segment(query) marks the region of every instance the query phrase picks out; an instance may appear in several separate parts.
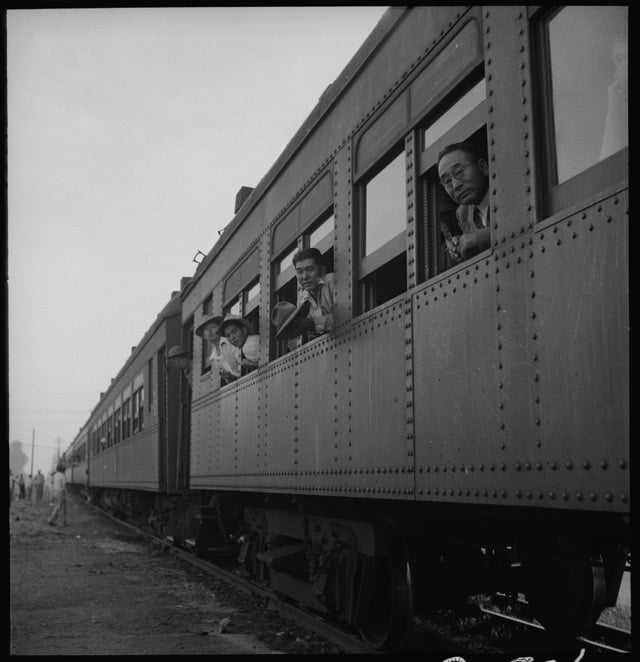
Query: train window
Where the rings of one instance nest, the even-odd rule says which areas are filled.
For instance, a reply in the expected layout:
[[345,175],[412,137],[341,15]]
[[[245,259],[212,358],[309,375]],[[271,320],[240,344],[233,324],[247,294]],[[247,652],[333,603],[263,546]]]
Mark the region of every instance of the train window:
[[551,214],[579,201],[587,191],[592,192],[614,184],[628,175],[628,8],[623,6],[568,6],[546,14],[538,24],[538,86],[540,91],[538,125],[545,159],[541,174],[545,185],[546,213]]
[[223,312],[224,316],[231,315],[241,316],[248,320],[251,325],[254,334],[259,334],[259,314],[260,292],[260,286],[259,277],[252,281],[233,299],[223,308]]
[[362,313],[406,291],[406,180],[405,151],[396,150],[388,160],[358,186],[358,194],[360,229],[360,247],[361,259],[359,271],[359,282]]
[[138,425],[139,421],[138,414],[139,409],[138,404],[138,393],[136,390],[132,395],[131,403],[132,415],[132,434],[135,435],[138,431]]
[[131,399],[127,398],[123,403],[122,408],[122,437],[123,441],[130,437],[131,423]]
[[113,428],[113,414],[108,416],[107,423],[107,447],[111,447],[114,443]]
[[[450,238],[463,232],[456,213],[458,205],[440,181],[438,174],[438,158],[441,151],[449,145],[463,142],[468,144],[484,168],[487,161],[486,112],[486,85],[481,70],[463,83],[456,91],[435,113],[431,113],[420,132],[421,143],[418,161],[419,193],[421,213],[417,230],[421,256],[418,261],[417,280],[422,282],[450,268],[456,264],[445,248],[445,237]],[[486,198],[479,203],[481,208],[488,207]],[[488,219],[483,217],[482,225],[488,228]],[[484,244],[489,247],[488,229]]]
[[[211,370],[211,365],[209,359],[212,349],[211,343],[209,339],[203,335],[201,339],[202,350],[201,353],[201,374],[204,374]],[[213,308],[213,297],[211,293],[203,302],[202,307],[202,311],[203,317],[211,315]]]
[[[295,268],[293,264],[293,258],[298,251],[307,248],[316,248],[321,252],[323,265],[327,274],[334,271],[334,259],[333,234],[335,227],[335,217],[332,207],[319,216],[317,220],[311,224],[297,237],[296,244],[289,246],[281,256],[273,262],[274,278],[274,289],[273,304],[283,301],[294,303],[298,300],[298,287]],[[296,341],[279,340],[274,342],[273,357],[277,358],[287,353],[295,344],[300,345],[305,341],[303,337]]]
[[293,267],[293,262],[292,260],[294,255],[298,249],[297,245],[290,250],[282,257],[275,263],[275,274],[278,275],[283,274],[289,269]]
[[153,387],[154,383],[153,376],[153,358],[150,358],[148,362],[148,374],[147,378],[148,386],[148,396],[147,401],[148,411],[151,412],[153,403],[153,394],[154,390]]
[[117,408],[114,413],[113,426],[114,424],[114,445],[120,443],[121,439],[121,412],[120,408]]
[[135,434],[143,429],[144,397],[143,387],[140,388],[133,392],[131,401],[132,417],[132,434]]
[[141,386],[138,391],[138,397],[139,411],[138,415],[139,421],[139,430],[144,430],[144,386]]
[[402,152],[368,181],[363,185],[364,199],[363,219],[364,223],[364,248],[363,255],[369,256],[403,232],[406,227],[405,165],[404,152]]

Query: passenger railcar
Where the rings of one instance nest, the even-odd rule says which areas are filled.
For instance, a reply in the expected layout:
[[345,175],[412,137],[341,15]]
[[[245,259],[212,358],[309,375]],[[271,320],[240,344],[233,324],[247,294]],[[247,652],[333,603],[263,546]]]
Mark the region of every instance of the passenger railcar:
[[[242,187],[235,216],[180,294],[183,341],[194,341],[188,442],[189,474],[180,517],[171,526],[199,554],[234,548],[251,571],[268,578],[276,590],[356,627],[371,647],[391,649],[402,644],[411,616],[424,605],[481,592],[525,593],[546,627],[574,633],[588,628],[604,607],[614,604],[629,549],[630,496],[628,365],[628,143],[626,132],[626,7],[437,7],[390,8],[255,189]],[[453,206],[438,181],[437,158],[444,145],[470,139],[486,156],[490,174],[491,247],[457,266],[447,261],[439,224]],[[336,329],[290,351],[275,339],[269,311],[278,300],[296,301],[297,287],[291,257],[298,248],[318,246],[336,280]],[[256,371],[223,387],[207,362],[210,346],[191,332],[206,315],[219,312],[245,315],[261,338],[260,365]],[[92,445],[91,485],[114,486],[115,467]],[[130,479],[116,484],[139,488],[144,462],[127,462]],[[145,365],[146,357],[125,370],[128,381]],[[90,436],[106,415],[103,406],[92,419]]]
[[178,429],[180,406],[180,374],[166,370],[166,353],[170,347],[181,343],[180,298],[177,290],[137,346],[133,347],[129,358],[101,397],[80,435],[88,444],[90,499],[112,512],[131,520],[147,520],[157,527],[168,520],[178,490],[185,485],[186,467],[180,462]]
[[87,450],[88,440],[88,428],[85,424],[79,431],[72,443],[62,457],[62,462],[65,467],[65,479],[68,490],[74,494],[88,496],[89,485],[88,481],[89,475],[88,454]]

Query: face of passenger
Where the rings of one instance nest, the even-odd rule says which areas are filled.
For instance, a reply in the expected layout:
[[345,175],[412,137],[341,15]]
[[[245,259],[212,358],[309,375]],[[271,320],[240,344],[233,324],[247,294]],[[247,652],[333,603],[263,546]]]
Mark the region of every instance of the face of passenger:
[[298,261],[295,265],[296,275],[299,283],[302,288],[308,291],[313,292],[317,290],[320,278],[324,275],[324,267],[319,266],[314,259],[309,258]]
[[177,357],[173,357],[172,360],[175,367],[179,370],[186,370],[190,367],[191,359],[187,356],[179,356]]
[[216,339],[219,326],[220,325],[214,322],[210,322],[206,324],[203,330],[203,335],[206,340],[212,341]]
[[228,324],[224,330],[224,335],[229,341],[233,345],[241,348],[244,344],[248,333],[245,327],[240,325],[234,324]]
[[477,204],[483,199],[488,187],[488,175],[489,171],[487,162],[483,159],[473,160],[470,155],[461,150],[455,150],[442,157],[438,165],[438,174],[441,182],[449,196],[458,204]]

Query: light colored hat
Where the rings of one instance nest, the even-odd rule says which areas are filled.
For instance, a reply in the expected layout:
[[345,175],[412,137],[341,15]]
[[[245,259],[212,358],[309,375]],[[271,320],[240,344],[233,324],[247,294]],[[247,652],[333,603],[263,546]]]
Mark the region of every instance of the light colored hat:
[[291,331],[293,323],[308,315],[310,304],[309,300],[306,300],[297,307],[287,301],[279,302],[273,307],[271,315],[271,321],[276,327],[276,337],[287,336],[287,331]]
[[248,320],[240,316],[230,314],[226,316],[219,326],[218,334],[224,335],[224,330],[228,325],[233,324],[244,327],[250,336],[253,332],[252,327]]
[[[195,329],[195,334],[201,337],[203,336],[204,328],[207,324],[212,323],[216,323],[214,324],[219,325],[223,320],[223,316],[214,316],[210,315],[205,317]],[[220,329],[217,330],[220,332]]]
[[166,357],[169,359],[180,357],[189,357],[189,351],[180,346],[176,345],[171,347]]

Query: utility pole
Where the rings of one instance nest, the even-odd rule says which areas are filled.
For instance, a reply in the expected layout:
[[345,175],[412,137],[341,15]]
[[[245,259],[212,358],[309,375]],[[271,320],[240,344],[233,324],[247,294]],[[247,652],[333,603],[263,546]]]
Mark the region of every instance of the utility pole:
[[32,432],[32,439],[31,460],[31,466],[30,475],[33,476],[34,457],[35,439],[35,429],[33,429]]

